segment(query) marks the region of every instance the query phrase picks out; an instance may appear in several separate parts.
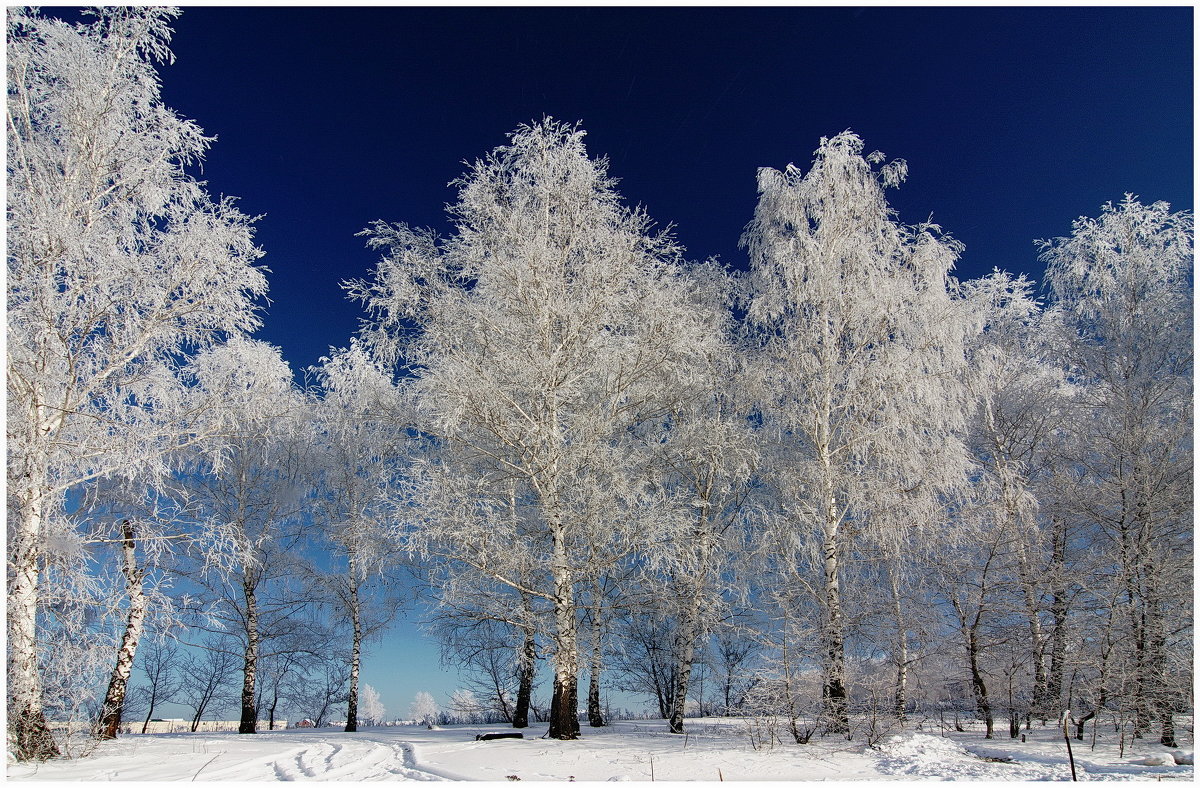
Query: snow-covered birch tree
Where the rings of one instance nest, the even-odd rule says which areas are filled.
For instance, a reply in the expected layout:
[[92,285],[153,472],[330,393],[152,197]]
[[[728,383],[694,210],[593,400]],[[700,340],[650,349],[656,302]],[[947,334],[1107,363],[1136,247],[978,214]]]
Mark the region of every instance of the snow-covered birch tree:
[[378,691],[369,684],[365,684],[362,689],[361,703],[362,707],[362,719],[366,725],[378,725],[384,722],[386,709],[380,698]]
[[8,225],[7,272],[8,618],[8,726],[18,758],[44,758],[57,752],[43,715],[37,663],[39,575],[49,531],[70,529],[61,519],[67,492],[92,479],[155,464],[164,451],[190,433],[174,406],[178,368],[198,348],[258,325],[252,304],[266,289],[248,219],[227,199],[214,201],[184,167],[200,159],[210,141],[199,128],[162,105],[154,62],[170,62],[169,42],[175,9],[114,7],[96,10],[94,22],[72,25],[25,10],[9,9],[7,55]]
[[1056,715],[1060,707],[1061,664],[1051,659],[1050,637],[1060,638],[1065,611],[1058,611],[1047,629],[1045,598],[1062,596],[1053,592],[1063,573],[1055,564],[1055,546],[1061,542],[1062,519],[1042,510],[1039,494],[1049,482],[1068,414],[1069,388],[1060,368],[1051,362],[1049,340],[1056,335],[1057,311],[1044,312],[1032,297],[1032,282],[997,271],[987,277],[963,283],[964,295],[982,329],[969,344],[969,370],[965,378],[972,398],[969,446],[978,464],[974,494],[978,506],[991,510],[989,520],[1008,535],[1013,575],[1020,594],[1029,634],[1026,662],[1032,667],[1031,707],[1027,711],[1043,720]]
[[256,733],[256,668],[267,644],[288,637],[306,622],[301,616],[308,600],[299,580],[301,530],[299,518],[307,488],[312,438],[307,402],[293,384],[291,370],[274,347],[259,341],[235,340],[199,355],[196,364],[204,387],[215,386],[228,407],[210,415],[219,425],[212,428],[220,435],[194,463],[177,474],[176,494],[191,506],[202,527],[191,545],[197,567],[191,576],[205,591],[191,624],[230,642],[221,646],[241,652],[243,678],[239,733]]
[[646,484],[654,493],[640,505],[668,527],[657,529],[660,541],[643,546],[641,556],[654,576],[655,594],[674,623],[671,654],[676,663],[670,674],[675,685],[669,696],[669,731],[681,734],[693,667],[725,601],[740,590],[730,588],[732,573],[745,546],[745,504],[758,463],[758,453],[753,438],[745,393],[739,386],[742,363],[732,341],[731,317],[725,302],[733,295],[733,282],[711,263],[693,268],[700,302],[707,300],[707,314],[713,316],[712,341],[721,345],[723,351],[698,363],[689,381],[693,387],[667,417],[649,428],[644,437],[651,449],[646,472]]
[[430,693],[422,691],[416,694],[409,708],[409,715],[413,720],[430,728],[437,723],[440,712],[438,705]]
[[364,639],[379,630],[397,610],[395,604],[372,608],[364,597],[371,580],[379,577],[399,552],[391,525],[389,490],[397,484],[396,459],[402,455],[406,423],[396,417],[397,398],[392,384],[357,342],[335,353],[315,370],[322,393],[314,424],[320,449],[317,507],[321,512],[326,537],[345,560],[345,571],[333,579],[335,606],[351,620],[350,676],[346,731],[357,730],[360,666]]
[[[103,738],[114,738],[122,724],[132,671],[141,640],[147,629],[167,633],[179,623],[178,612],[172,598],[171,570],[177,559],[176,549],[188,535],[181,511],[173,501],[160,495],[155,488],[156,479],[139,476],[131,479],[117,479],[92,484],[86,497],[88,504],[80,508],[80,519],[88,522],[87,531],[80,527],[80,539],[94,556],[102,556],[117,565],[118,575],[100,566],[93,568],[96,584],[111,601],[104,607],[113,609],[113,625],[121,630],[98,721],[94,721],[94,733]],[[93,607],[89,617],[101,619],[100,611]],[[115,553],[119,558],[113,561],[109,553]],[[77,566],[77,571],[86,572],[87,568]]]
[[1111,547],[1113,571],[1119,585],[1122,626],[1119,647],[1131,664],[1129,684],[1118,691],[1132,700],[1136,735],[1145,735],[1152,723],[1160,722],[1162,743],[1175,747],[1173,715],[1187,702],[1169,679],[1172,674],[1189,672],[1188,661],[1172,663],[1170,654],[1190,653],[1192,582],[1193,461],[1192,448],[1193,377],[1193,220],[1191,212],[1172,213],[1164,201],[1146,205],[1128,194],[1119,204],[1106,203],[1099,218],[1082,217],[1074,222],[1071,236],[1043,242],[1046,282],[1054,303],[1063,311],[1067,329],[1061,345],[1067,374],[1079,390],[1076,453],[1070,458],[1080,473],[1080,493],[1072,502],[1094,522]]
[[[949,274],[960,247],[931,224],[900,226],[886,201],[883,189],[903,181],[907,166],[899,160],[875,169],[883,154],[862,155],[863,142],[850,131],[822,141],[809,171],[761,169],[758,180],[761,199],[743,238],[751,266],[748,320],[760,339],[759,399],[768,454],[766,474],[778,493],[779,549],[797,552],[791,582],[808,588],[818,608],[825,724],[830,731],[848,732],[843,563],[867,528],[904,526],[915,533],[934,520],[938,493],[960,483],[967,463],[961,440],[964,401],[959,384],[967,324],[951,293],[953,283]],[[876,511],[905,512],[905,516],[876,517]]]
[[[375,321],[363,335],[378,351],[402,356],[412,374],[419,428],[439,443],[455,446],[487,473],[460,480],[463,493],[479,497],[468,518],[430,513],[417,523],[421,546],[435,547],[480,572],[547,602],[553,609],[551,647],[555,670],[549,735],[562,739],[578,738],[577,678],[580,668],[577,587],[599,542],[609,543],[608,557],[627,549],[635,536],[621,525],[634,520],[616,516],[622,493],[620,480],[608,471],[620,465],[621,445],[631,427],[668,411],[693,358],[712,350],[706,323],[692,306],[678,264],[679,250],[667,234],[653,234],[646,214],[622,207],[605,162],[588,159],[579,129],[549,119],[515,130],[509,143],[473,165],[457,183],[460,200],[451,208],[456,233],[444,244],[402,225],[374,224],[370,243],[389,250],[370,282],[351,283],[351,293],[364,301]],[[532,584],[508,572],[515,565],[492,549],[495,541],[512,546],[505,492],[514,481],[537,509],[523,550],[535,558],[539,573]],[[614,512],[590,509],[603,497]]]

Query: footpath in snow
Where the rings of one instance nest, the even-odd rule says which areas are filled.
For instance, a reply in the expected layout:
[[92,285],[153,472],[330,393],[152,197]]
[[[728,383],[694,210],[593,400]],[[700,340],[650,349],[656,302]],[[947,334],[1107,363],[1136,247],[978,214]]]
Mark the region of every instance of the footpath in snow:
[[[275,731],[249,736],[227,733],[129,735],[99,745],[89,756],[37,764],[8,763],[8,780],[105,781],[374,781],[378,780],[589,781],[908,780],[1069,781],[1071,776],[1064,743],[1053,729],[1036,730],[1026,743],[1009,739],[984,740],[979,733],[911,731],[883,738],[874,748],[843,740],[814,738],[808,745],[760,743],[743,720],[688,720],[687,736],[668,734],[662,721],[619,722],[603,729],[584,728],[582,740],[567,743],[541,738],[545,725],[527,728],[524,740],[475,741],[476,733],[512,730],[503,726],[458,726],[437,730],[409,727],[371,728],[351,735],[336,729]],[[1101,740],[1094,751],[1086,742],[1074,747],[1079,780],[1195,779],[1192,765],[1177,765],[1170,752],[1157,744],[1139,742],[1137,750],[1120,755],[1115,743]],[[1190,762],[1190,748],[1177,759]]]

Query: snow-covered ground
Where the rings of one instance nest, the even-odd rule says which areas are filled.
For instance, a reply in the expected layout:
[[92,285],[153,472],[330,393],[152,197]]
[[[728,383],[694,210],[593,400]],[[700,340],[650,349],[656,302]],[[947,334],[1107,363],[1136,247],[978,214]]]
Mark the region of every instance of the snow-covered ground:
[[[1002,737],[987,742],[979,733],[912,731],[885,737],[873,748],[843,740],[813,738],[812,743],[752,747],[748,724],[734,719],[688,720],[688,736],[670,735],[658,721],[618,722],[604,729],[583,728],[584,738],[570,743],[540,738],[546,726],[527,728],[524,740],[475,741],[477,732],[512,731],[504,726],[463,726],[434,730],[412,727],[372,728],[350,735],[335,729],[275,731],[249,736],[227,733],[128,735],[100,745],[90,756],[36,764],[7,764],[8,780],[39,779],[73,781],[385,780],[584,781],[906,780],[957,779],[1002,781],[1071,779],[1065,744],[1052,728],[1036,730],[1026,743]],[[1116,741],[1101,741],[1093,751],[1089,741],[1073,743],[1079,780],[1195,779],[1192,765],[1176,765],[1167,748],[1143,741],[1120,757]],[[1145,765],[1148,759],[1170,765]]]

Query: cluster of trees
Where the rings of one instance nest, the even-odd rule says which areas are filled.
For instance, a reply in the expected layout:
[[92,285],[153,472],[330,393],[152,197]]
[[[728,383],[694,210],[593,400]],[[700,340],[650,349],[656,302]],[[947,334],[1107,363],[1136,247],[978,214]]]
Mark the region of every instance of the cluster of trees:
[[822,141],[810,169],[761,170],[759,204],[743,238],[750,266],[745,274],[683,260],[681,250],[642,213],[621,206],[602,161],[588,159],[579,129],[549,120],[521,128],[459,180],[450,237],[378,222],[367,233],[386,252],[372,278],[348,285],[372,317],[359,341],[398,370],[416,436],[407,471],[413,505],[405,541],[433,575],[442,614],[438,626],[451,658],[474,669],[496,712],[521,721],[529,703],[521,669],[543,642],[554,671],[549,732],[563,739],[578,736],[578,675],[588,673],[588,719],[602,725],[599,680],[609,666],[626,688],[652,695],[679,732],[694,668],[712,648],[729,660],[756,653],[754,686],[731,689],[746,664],[726,665],[726,695],[786,719],[797,741],[819,731],[850,734],[852,710],[872,707],[902,722],[920,697],[966,695],[991,731],[996,708],[1007,710],[1012,730],[1075,708],[1083,721],[1105,709],[1129,720],[1137,736],[1159,723],[1164,742],[1173,740],[1173,716],[1191,706],[1191,216],[1128,197],[1043,247],[1045,298],[1035,298],[1033,282],[1001,272],[962,283],[949,274],[962,247],[934,224],[902,225],[887,204],[884,190],[904,180],[905,164],[871,153],[849,132]]
[[651,696],[678,733],[691,698],[718,712],[772,715],[800,742],[815,732],[854,735],[858,719],[903,721],[926,703],[969,704],[988,726],[1003,709],[1013,730],[1073,710],[1081,726],[1102,713],[1171,744],[1175,716],[1191,707],[1192,427],[1192,215],[1127,197],[1043,246],[1044,286],[1001,272],[961,283],[950,274],[962,246],[934,224],[902,225],[884,196],[907,175],[849,131],[821,141],[810,168],[759,171],[759,203],[743,237],[749,270],[688,261],[673,238],[619,198],[605,161],[588,157],[581,129],[549,119],[523,127],[459,178],[449,235],[378,221],[363,233],[383,255],[371,277],[345,283],[368,313],[360,334],[312,370],[312,385],[299,387],[276,349],[250,338],[266,283],[248,218],[187,174],[210,140],[161,104],[153,62],[167,58],[172,10],[107,8],[82,26],[9,11],[8,490],[8,710],[10,750],[23,759],[55,754],[52,725],[90,697],[97,732],[116,732],[135,660],[172,632],[236,675],[243,732],[295,681],[347,706],[347,729],[356,726],[361,645],[396,609],[386,579],[404,558],[426,575],[446,656],[475,679],[456,711],[528,725],[541,662],[550,665],[549,735],[565,740],[579,736],[580,676],[587,673],[587,720],[603,725],[602,680]]
[[[237,720],[240,713],[244,666],[241,654],[212,641],[208,648],[195,648],[171,636],[149,636],[137,650],[137,673],[129,680],[128,691],[119,705],[119,718],[113,729],[93,732],[107,739],[122,730],[145,733],[169,708],[184,709],[183,724],[194,732],[207,720]],[[289,725],[345,725],[349,682],[348,655],[342,650],[318,659],[306,651],[263,656],[257,662],[256,714],[261,729],[274,730]],[[358,726],[384,724],[387,713],[377,690],[364,683],[355,708]],[[86,693],[81,723],[94,725],[106,710],[111,723],[116,708],[110,699],[95,694],[95,675],[90,683],[77,685]]]
[[267,285],[249,219],[228,199],[215,201],[187,171],[211,142],[198,127],[162,105],[154,62],[167,59],[172,9],[105,8],[86,24],[71,25],[17,8],[8,12],[7,498],[8,546],[8,727],[10,748],[19,758],[44,757],[58,751],[49,723],[89,713],[102,736],[117,731],[139,643],[147,636],[178,636],[209,651],[199,659],[215,669],[188,672],[220,679],[195,688],[199,717],[230,672],[241,670],[241,728],[251,732],[269,693],[324,677],[335,697],[347,683],[352,729],[361,643],[391,615],[384,596],[362,593],[382,576],[382,559],[396,550],[378,508],[380,485],[390,485],[396,452],[388,445],[404,428],[363,416],[391,386],[360,354],[346,352],[321,364],[313,390],[299,390],[277,349],[250,338]]

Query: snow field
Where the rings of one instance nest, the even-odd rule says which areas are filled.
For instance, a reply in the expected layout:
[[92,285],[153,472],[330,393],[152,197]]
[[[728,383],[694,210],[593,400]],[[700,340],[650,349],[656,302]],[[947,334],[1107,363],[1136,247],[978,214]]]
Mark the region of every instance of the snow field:
[[[584,728],[582,740],[571,742],[541,739],[545,724],[532,726],[522,740],[475,741],[476,732],[510,730],[502,726],[459,726],[430,731],[420,727],[370,728],[351,735],[335,729],[277,731],[242,737],[235,733],[130,735],[102,744],[88,757],[34,764],[8,763],[9,780],[136,781],[297,781],[464,780],[497,782],[524,781],[723,781],[910,780],[1069,781],[1070,771],[1064,744],[1053,728],[1034,730],[1026,744],[1006,737],[988,741],[975,732],[939,734],[914,730],[882,738],[875,749],[841,739],[813,739],[810,744],[751,748],[742,720],[689,720],[687,736],[670,735],[662,721],[625,721],[600,729]],[[1194,779],[1194,767],[1175,763],[1191,760],[1191,749],[1175,754],[1156,744],[1143,742],[1120,758],[1116,742],[1101,740],[1095,751],[1086,743],[1076,743],[1075,756],[1079,780]]]

